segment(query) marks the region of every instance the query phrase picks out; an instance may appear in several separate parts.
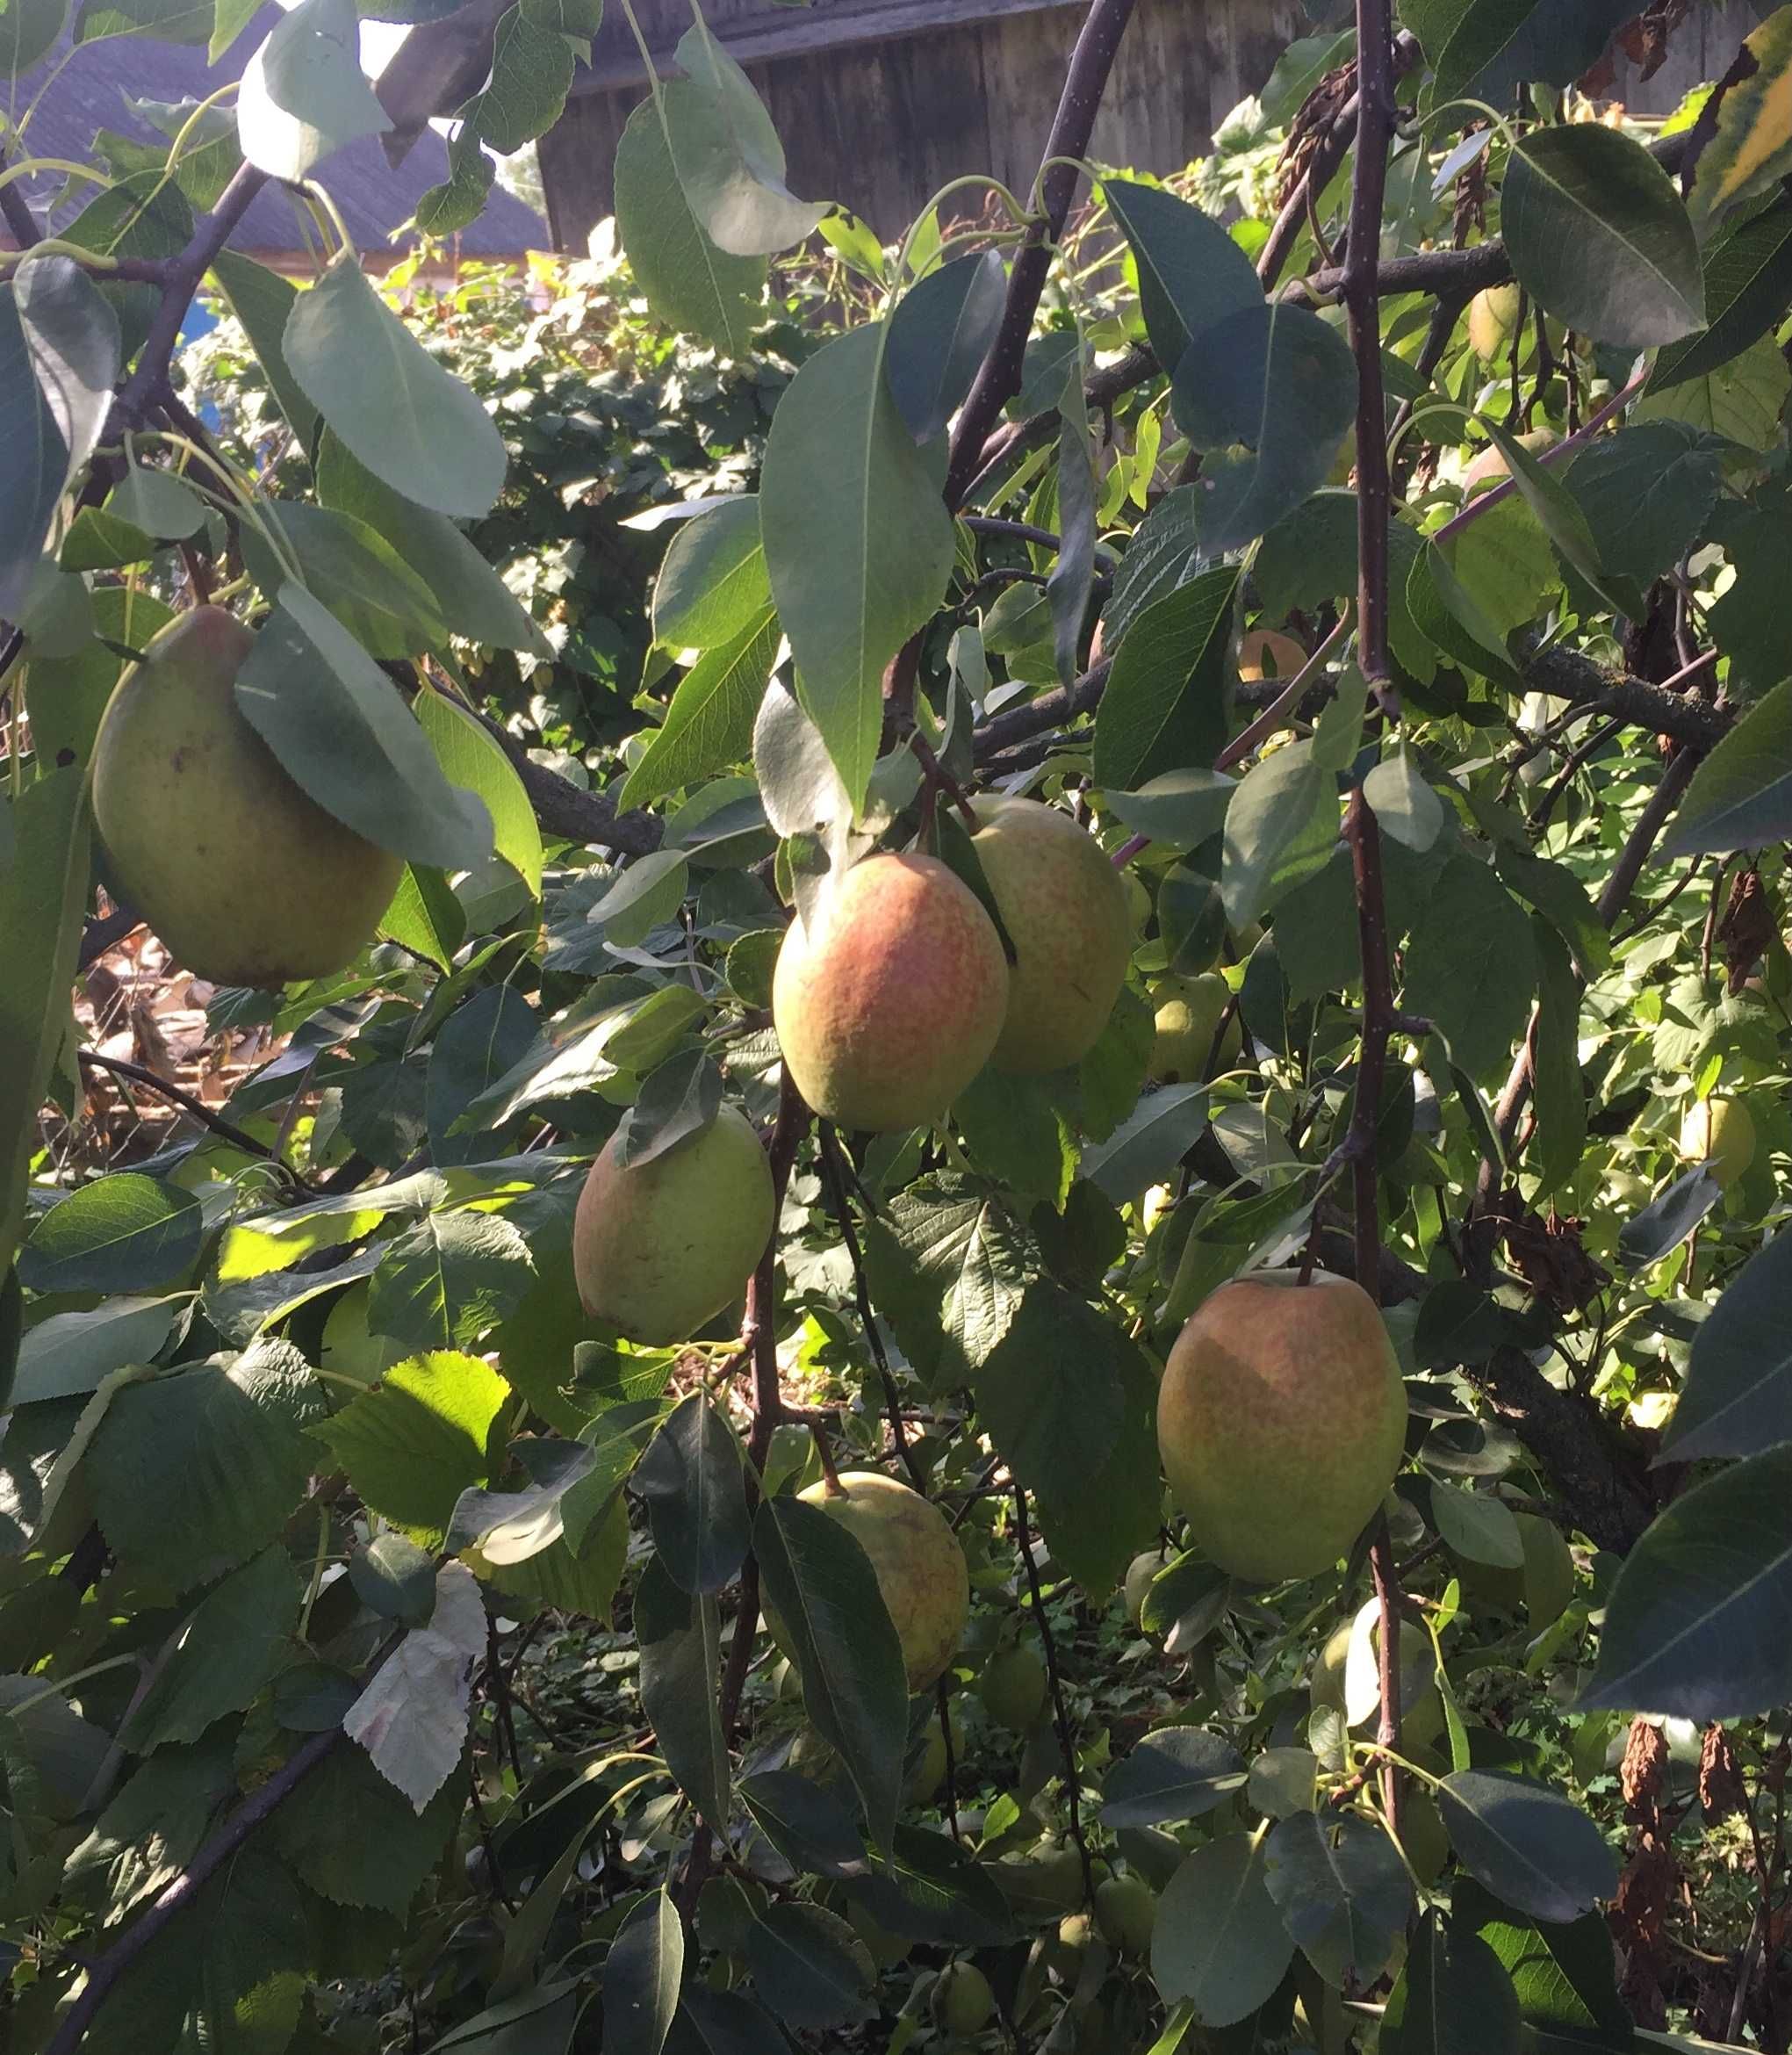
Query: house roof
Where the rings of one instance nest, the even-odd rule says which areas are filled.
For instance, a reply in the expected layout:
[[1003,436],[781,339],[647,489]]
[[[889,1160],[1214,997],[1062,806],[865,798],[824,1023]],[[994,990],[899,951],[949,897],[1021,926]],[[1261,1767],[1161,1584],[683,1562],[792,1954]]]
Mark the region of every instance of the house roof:
[[[215,66],[207,66],[205,49],[126,35],[74,47],[65,39],[39,68],[13,87],[14,103],[21,113],[44,89],[24,137],[32,155],[91,161],[94,138],[103,129],[165,148],[167,138],[133,113],[126,98],[169,103],[203,99],[241,74],[281,11],[270,5],[255,17]],[[361,137],[325,159],[313,176],[331,195],[357,249],[372,262],[393,253],[392,233],[412,215],[425,190],[448,177],[447,149],[440,135],[426,128],[399,167],[389,166],[378,137]],[[535,211],[500,187],[494,187],[482,214],[454,240],[464,256],[512,256],[550,246],[547,225]],[[263,254],[304,251],[308,246],[299,230],[298,204],[285,189],[272,184],[255,198],[231,241],[234,247]],[[83,188],[69,206],[54,209],[58,224],[78,208]],[[49,194],[28,185],[26,191],[41,206]],[[396,248],[415,240],[405,234]]]

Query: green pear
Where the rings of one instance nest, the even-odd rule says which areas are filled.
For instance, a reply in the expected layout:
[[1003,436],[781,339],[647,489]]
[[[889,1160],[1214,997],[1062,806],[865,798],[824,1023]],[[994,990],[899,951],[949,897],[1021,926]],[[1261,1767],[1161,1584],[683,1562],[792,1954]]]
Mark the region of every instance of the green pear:
[[975,895],[942,862],[918,854],[878,854],[867,858],[824,887],[818,903],[788,928],[774,972],[773,1017],[786,1069],[809,1106],[844,1127],[877,1131],[900,1130],[937,1121],[990,1057],[1006,1018],[1011,972],[996,928]]
[[1471,346],[1483,363],[1491,363],[1509,350],[1519,316],[1522,301],[1521,289],[1515,280],[1482,289],[1470,302],[1467,331]]
[[1032,1648],[1015,1644],[991,1655],[978,1680],[977,1691],[990,1716],[999,1725],[1024,1734],[1033,1727],[1046,1705],[1049,1683],[1043,1661]]
[[1220,1036],[1217,1056],[1214,1051],[1215,1036],[1232,995],[1224,977],[1211,970],[1196,977],[1164,978],[1154,988],[1155,1037],[1148,1074],[1155,1083],[1196,1081],[1206,1076],[1211,1057],[1215,1071],[1226,1070],[1238,1059],[1242,1047],[1241,1031],[1235,1010]]
[[1123,1587],[1123,1597],[1126,1619],[1136,1627],[1141,1626],[1143,1607],[1152,1583],[1164,1567],[1164,1560],[1160,1552],[1154,1550],[1142,1553],[1133,1558],[1126,1574]]
[[1727,1190],[1745,1173],[1753,1160],[1757,1142],[1755,1124],[1747,1104],[1739,1099],[1699,1100],[1687,1110],[1680,1129],[1680,1154],[1689,1164],[1703,1164],[1721,1187]]
[[[1476,456],[1464,473],[1463,487],[1465,500],[1506,479],[1509,470],[1504,455],[1496,445],[1490,444]],[[1537,456],[1553,447],[1561,439],[1558,432],[1546,427],[1522,433],[1517,439],[1521,445]]]
[[[961,1547],[940,1509],[906,1485],[874,1471],[842,1472],[836,1489],[826,1479],[797,1495],[840,1523],[865,1551],[901,1643],[910,1695],[930,1689],[945,1671],[957,1650],[968,1614],[968,1572]],[[789,1648],[788,1631],[768,1604],[766,1624],[780,1646]]]
[[1148,1954],[1157,1912],[1157,1897],[1141,1878],[1130,1875],[1111,1877],[1098,1886],[1094,1899],[1096,1921],[1105,1938],[1125,1955],[1140,1958]]
[[302,791],[236,705],[232,686],[255,639],[251,631],[222,609],[206,605],[184,614],[157,634],[116,687],[101,721],[91,761],[94,818],[119,890],[185,969],[216,984],[271,986],[339,972],[371,939],[401,877],[403,861],[348,828]]
[[587,1311],[635,1341],[659,1347],[687,1340],[734,1302],[771,1239],[776,1210],[773,1182],[764,1148],[740,1111],[724,1105],[709,1126],[644,1162],[624,1167],[616,1162],[615,1138],[600,1149],[579,1196],[573,1226],[572,1261],[579,1294]]
[[[1309,1684],[1313,1708],[1332,1707],[1358,1733],[1372,1731],[1379,1714],[1378,1605],[1371,1599],[1351,1621],[1342,1625],[1328,1637],[1315,1662]],[[1429,1635],[1419,1623],[1402,1619],[1399,1636],[1401,1752],[1412,1755],[1429,1746],[1445,1725],[1442,1702],[1436,1683],[1434,1650]]]
[[960,1959],[947,1965],[938,1976],[929,1994],[930,2010],[936,2028],[957,2040],[969,2038],[982,2031],[995,2015],[996,2005],[993,1992],[985,1975],[973,1964]]
[[1104,1030],[1120,991],[1131,952],[1131,921],[1126,888],[1106,852],[1064,811],[1027,798],[979,797],[975,809],[982,826],[972,840],[1016,954],[1004,1020],[992,1060],[1004,1071],[1033,1074],[1058,1070],[1079,1062]]
[[1379,1505],[1403,1459],[1408,1407],[1399,1364],[1378,1307],[1356,1283],[1320,1272],[1304,1287],[1293,1273],[1259,1273],[1220,1287],[1185,1324],[1170,1352],[1159,1392],[1158,1440],[1171,1489],[1197,1542],[1217,1565],[1241,1579],[1268,1583],[1318,1575],[1342,1558]]

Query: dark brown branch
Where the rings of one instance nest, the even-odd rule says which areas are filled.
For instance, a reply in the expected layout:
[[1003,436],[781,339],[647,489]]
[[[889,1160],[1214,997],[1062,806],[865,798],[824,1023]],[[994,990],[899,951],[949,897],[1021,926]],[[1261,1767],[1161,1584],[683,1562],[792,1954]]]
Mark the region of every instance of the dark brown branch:
[[1062,1783],[1068,1807],[1071,1833],[1081,1865],[1085,1906],[1094,1902],[1095,1882],[1081,1814],[1080,1775],[1073,1731],[1065,1699],[1054,1640],[1046,1612],[1032,1546],[1026,1488],[1017,1480],[1013,1488],[1017,1543],[1028,1589],[1034,1621],[1039,1632],[1046,1666],[1055,1732],[1062,1762]]
[[973,731],[974,757],[982,764],[1004,749],[1094,710],[1112,669],[1112,660],[1104,658],[1069,688],[1056,687],[1017,707],[994,716]]
[[[42,232],[19,183],[11,178],[0,190],[0,220],[4,220],[16,247],[21,251],[29,249],[40,241]],[[11,169],[10,155],[4,147],[0,147],[0,173]]]
[[1062,96],[1044,147],[1040,191],[1043,218],[1034,220],[1011,268],[1002,321],[954,429],[945,497],[948,508],[956,512],[985,459],[985,445],[1004,404],[1020,391],[1026,346],[1080,175],[1073,161],[1086,156],[1097,114],[1122,36],[1133,13],[1136,0],[1092,0],[1070,59]]
[[581,789],[530,757],[525,746],[497,722],[481,715],[485,727],[499,743],[518,773],[542,828],[565,840],[633,855],[645,854],[659,847],[664,839],[664,823],[658,816],[641,809],[621,814],[608,796]]
[[146,1948],[157,1938],[211,1878],[346,1735],[339,1725],[310,1737],[237,1808],[225,1826],[203,1847],[179,1877],[162,1892],[154,1903],[90,1968],[83,1989],[61,2020],[44,2055],[73,2055],[114,1986]]
[[241,1150],[272,1164],[299,1192],[309,1193],[314,1189],[267,1145],[214,1111],[178,1085],[137,1064],[86,1049],[76,1051],[79,1063],[84,1067],[97,1068],[142,1086],[178,1107],[213,1133]]

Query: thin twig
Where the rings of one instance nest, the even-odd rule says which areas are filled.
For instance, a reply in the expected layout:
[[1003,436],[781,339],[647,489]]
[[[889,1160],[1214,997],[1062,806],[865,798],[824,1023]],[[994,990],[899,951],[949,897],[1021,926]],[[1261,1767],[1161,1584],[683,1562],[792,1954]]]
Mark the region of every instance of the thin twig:
[[1063,1765],[1062,1782],[1068,1806],[1071,1833],[1080,1860],[1085,1903],[1092,1903],[1095,1887],[1090,1858],[1081,1816],[1079,1770],[1074,1736],[1064,1697],[1054,1639],[1046,1612],[1031,1540],[1026,1488],[1017,1479],[1013,1487],[1017,1543],[1029,1591],[1033,1613],[1041,1640],[1056,1734]]
[[271,1148],[220,1114],[182,1088],[138,1064],[84,1049],[77,1050],[77,1059],[83,1067],[97,1068],[134,1083],[176,1104],[211,1131],[243,1151],[269,1163],[299,1192],[311,1195],[315,1189]]

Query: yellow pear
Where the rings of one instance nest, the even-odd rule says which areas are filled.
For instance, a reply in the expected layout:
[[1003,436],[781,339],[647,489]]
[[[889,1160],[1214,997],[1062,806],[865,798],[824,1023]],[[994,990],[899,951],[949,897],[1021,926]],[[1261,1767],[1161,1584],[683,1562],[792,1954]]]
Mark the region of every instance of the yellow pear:
[[1757,1139],[1754,1121],[1746,1103],[1738,1099],[1708,1099],[1693,1104],[1683,1117],[1680,1132],[1680,1154],[1689,1164],[1703,1163],[1720,1186],[1727,1190],[1748,1170],[1754,1157]]
[[735,1301],[770,1240],[774,1222],[774,1193],[766,1156],[751,1124],[737,1108],[724,1105],[709,1127],[643,1163],[623,1168],[616,1160],[614,1138],[600,1150],[579,1198],[572,1236],[573,1271],[585,1310],[635,1341],[660,1347],[688,1339]]
[[223,609],[206,605],[184,614],[162,630],[119,682],[102,718],[92,758],[94,818],[119,890],[185,969],[213,983],[269,987],[338,972],[371,941],[404,869],[401,859],[351,831],[304,793],[237,707],[232,685],[255,640],[253,632]]
[[1241,1029],[1234,1010],[1214,1051],[1215,1036],[1232,995],[1223,976],[1210,970],[1192,977],[1173,977],[1160,981],[1151,994],[1155,1004],[1154,1043],[1148,1074],[1155,1083],[1198,1081],[1207,1075],[1210,1060],[1216,1073],[1236,1062],[1242,1049]]
[[[852,1471],[840,1474],[837,1490],[824,1480],[797,1495],[838,1522],[865,1551],[901,1643],[910,1695],[929,1689],[946,1670],[958,1648],[968,1614],[968,1574],[964,1554],[946,1516],[932,1503],[900,1482],[876,1472]],[[768,1606],[766,1624],[781,1646],[788,1645],[785,1628]]]
[[1119,995],[1131,951],[1131,922],[1126,886],[1107,854],[1065,811],[1029,799],[982,797],[975,804],[981,827],[972,840],[1016,953],[1004,1024],[993,1054],[997,1067],[1011,1072],[1041,1073],[1078,1063],[1100,1035]]
[[[1504,455],[1498,447],[1490,443],[1473,458],[1464,474],[1463,486],[1465,500],[1506,480],[1509,472]],[[1522,433],[1517,439],[1521,445],[1537,456],[1555,446],[1561,438],[1554,429],[1542,428]]]
[[1491,362],[1508,352],[1519,315],[1522,299],[1521,288],[1515,280],[1488,287],[1477,293],[1470,303],[1467,328],[1470,344],[1482,362]]
[[1269,1583],[1318,1575],[1342,1558],[1379,1505],[1402,1460],[1407,1416],[1406,1393],[1393,1346],[1375,1302],[1353,1282],[1320,1272],[1304,1287],[1292,1273],[1263,1273],[1220,1287],[1186,1323],[1169,1353],[1159,1394],[1158,1440],[1171,1489],[1198,1544],[1218,1566],[1243,1579]]
[[786,1068],[812,1109],[847,1128],[890,1132],[939,1119],[988,1060],[1002,1031],[1007,1008],[1010,970],[995,927],[970,889],[938,859],[913,854],[879,854],[863,860],[825,888],[809,920],[794,920],[781,947],[774,977],[773,1016]]

